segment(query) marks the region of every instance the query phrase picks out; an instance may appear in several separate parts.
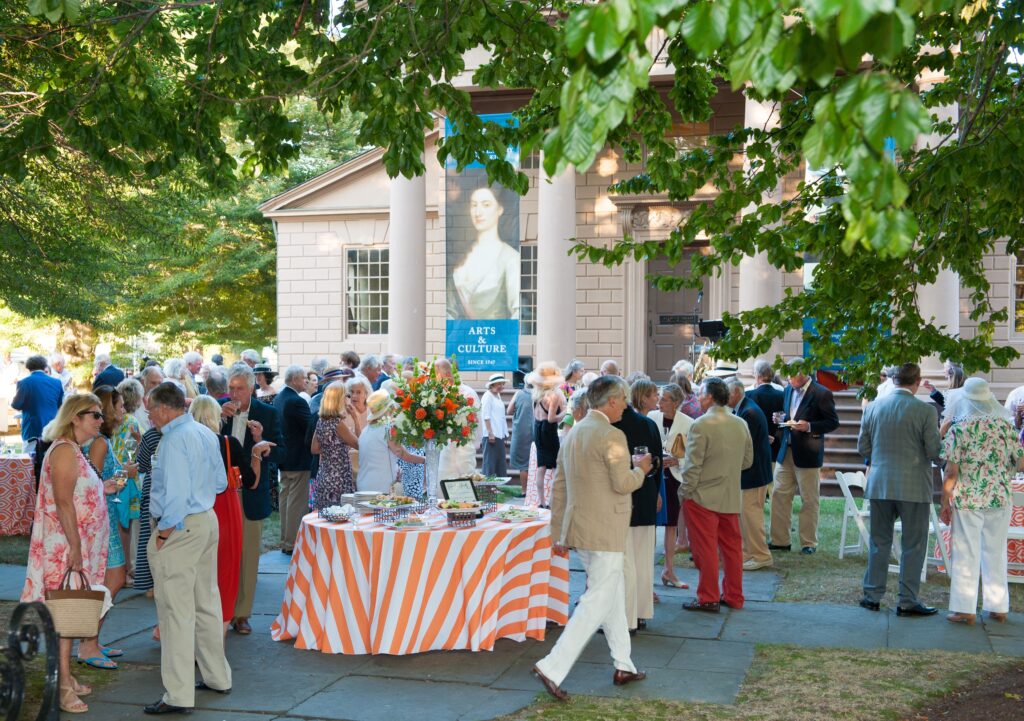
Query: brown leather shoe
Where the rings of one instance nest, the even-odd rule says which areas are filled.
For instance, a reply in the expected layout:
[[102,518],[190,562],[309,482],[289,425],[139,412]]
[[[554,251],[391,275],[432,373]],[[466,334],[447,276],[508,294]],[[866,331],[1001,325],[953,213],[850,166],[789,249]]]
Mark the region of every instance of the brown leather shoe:
[[1003,612],[988,612],[988,617],[992,620],[1001,623],[1005,623],[1007,619],[1007,613]]
[[549,694],[559,701],[567,701],[569,697],[568,693],[562,689],[546,676],[535,666],[532,670],[533,672],[542,683]]
[[613,681],[614,685],[621,686],[636,681],[640,681],[646,679],[646,674],[644,671],[630,672],[622,670],[615,670],[613,677]]
[[696,599],[682,604],[682,609],[690,611],[697,611],[709,613],[719,613],[720,609],[720,604],[717,602],[699,602]]
[[253,632],[247,618],[238,617],[232,623],[232,627],[237,634],[241,635],[249,635]]

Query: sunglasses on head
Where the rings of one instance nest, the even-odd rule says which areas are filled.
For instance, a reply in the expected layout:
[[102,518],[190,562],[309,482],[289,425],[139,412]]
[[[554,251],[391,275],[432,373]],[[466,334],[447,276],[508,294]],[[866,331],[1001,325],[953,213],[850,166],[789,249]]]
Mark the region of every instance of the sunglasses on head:
[[83,416],[90,415],[96,420],[104,420],[104,413],[97,411],[83,411],[78,414],[78,416]]

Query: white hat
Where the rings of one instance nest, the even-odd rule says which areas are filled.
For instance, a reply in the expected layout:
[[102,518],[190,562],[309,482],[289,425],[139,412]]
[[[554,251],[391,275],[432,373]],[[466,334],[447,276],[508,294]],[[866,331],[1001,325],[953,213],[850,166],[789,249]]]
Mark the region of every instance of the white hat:
[[965,382],[962,388],[963,395],[967,398],[978,401],[990,401],[995,399],[992,393],[988,383],[983,379],[978,377],[970,377]]
[[488,390],[492,385],[499,383],[506,383],[507,379],[500,373],[493,374],[488,380],[487,385]]
[[389,392],[383,389],[379,389],[371,394],[366,402],[368,410],[368,421],[372,422],[392,412],[396,407],[392,400]]
[[738,366],[734,363],[723,361],[716,361],[714,369],[706,373],[704,377],[713,377],[726,378],[731,376],[735,376],[738,372]]
[[556,388],[565,382],[560,369],[554,362],[548,361],[541,364],[533,371],[526,376],[525,382],[535,388],[548,389]]

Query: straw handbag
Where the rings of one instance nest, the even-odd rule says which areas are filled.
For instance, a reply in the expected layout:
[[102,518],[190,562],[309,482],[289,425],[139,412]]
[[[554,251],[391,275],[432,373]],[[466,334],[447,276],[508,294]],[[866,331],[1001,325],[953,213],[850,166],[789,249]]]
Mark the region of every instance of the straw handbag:
[[58,635],[65,638],[89,638],[97,635],[105,597],[105,591],[92,591],[87,579],[82,571],[77,572],[81,587],[75,590],[71,586],[71,571],[70,567],[65,573],[59,587],[53,590],[47,590],[45,594],[45,604],[53,619]]

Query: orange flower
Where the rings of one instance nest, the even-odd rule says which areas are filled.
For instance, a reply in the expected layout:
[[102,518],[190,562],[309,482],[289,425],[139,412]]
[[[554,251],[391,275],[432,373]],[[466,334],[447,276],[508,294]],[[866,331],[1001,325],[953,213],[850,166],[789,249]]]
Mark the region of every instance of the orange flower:
[[475,404],[475,399],[472,397],[466,397],[466,401],[467,405],[472,406]]
[[476,421],[476,417],[474,413],[469,413],[467,416],[467,421],[471,422],[475,422]]
[[397,439],[398,431],[396,427],[392,427],[390,430],[390,433],[392,437],[396,437]]
[[405,397],[400,404],[403,409],[407,411],[410,409],[414,402],[414,399],[411,397]]
[[445,416],[445,414],[444,410],[438,409],[436,410],[435,411],[435,415],[438,420],[443,420]]
[[429,440],[434,438],[435,434],[434,430],[428,427],[423,433],[423,438]]
[[468,426],[464,426],[461,431],[463,437],[467,437],[469,436],[471,432],[471,428]]
[[415,418],[418,420],[422,420],[426,417],[427,413],[425,409],[421,407],[415,411]]
[[457,407],[456,403],[450,398],[446,398],[444,402],[445,408],[449,414],[454,412]]

